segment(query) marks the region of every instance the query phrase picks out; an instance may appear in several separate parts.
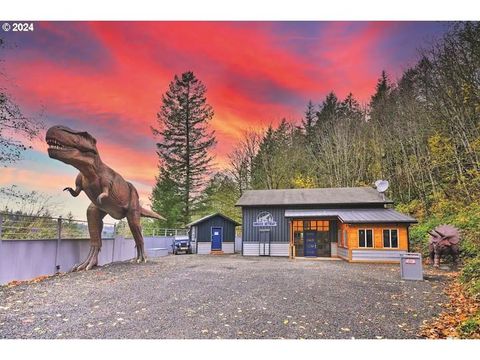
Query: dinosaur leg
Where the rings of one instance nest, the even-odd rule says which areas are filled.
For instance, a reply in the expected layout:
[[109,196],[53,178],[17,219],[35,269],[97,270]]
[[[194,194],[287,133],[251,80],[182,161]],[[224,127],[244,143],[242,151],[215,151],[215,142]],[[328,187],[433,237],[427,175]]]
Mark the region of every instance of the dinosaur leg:
[[72,271],[88,270],[97,265],[98,263],[98,254],[101,248],[101,235],[103,227],[103,219],[107,214],[101,210],[92,203],[87,210],[87,216],[88,226],[90,238],[90,251],[86,259],[81,263],[73,267]]
[[434,248],[432,244],[430,244],[429,249],[429,255],[430,261],[430,265],[434,265],[435,252]]
[[451,248],[451,253],[453,262],[453,266],[456,267],[458,265],[458,261],[459,247],[458,245],[452,245]]
[[442,253],[442,249],[439,247],[435,247],[434,260],[434,267],[438,267],[440,266],[440,262]]
[[143,237],[141,232],[140,217],[140,211],[132,210],[127,213],[127,219],[130,229],[135,241],[137,253],[136,261],[137,263],[146,262],[146,258],[144,250],[144,242]]

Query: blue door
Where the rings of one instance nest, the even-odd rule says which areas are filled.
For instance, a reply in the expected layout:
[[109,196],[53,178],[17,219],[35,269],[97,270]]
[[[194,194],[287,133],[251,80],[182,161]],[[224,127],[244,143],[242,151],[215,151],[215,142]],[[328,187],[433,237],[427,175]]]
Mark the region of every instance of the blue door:
[[304,231],[304,256],[307,257],[317,257],[317,248],[316,235],[316,231]]
[[221,250],[222,248],[222,228],[218,227],[214,227],[212,228],[211,237],[211,249],[214,250]]

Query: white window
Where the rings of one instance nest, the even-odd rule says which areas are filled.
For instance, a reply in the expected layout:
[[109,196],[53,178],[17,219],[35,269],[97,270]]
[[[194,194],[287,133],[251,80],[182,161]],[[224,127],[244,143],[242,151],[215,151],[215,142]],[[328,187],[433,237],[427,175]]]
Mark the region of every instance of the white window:
[[371,229],[359,229],[359,243],[358,247],[363,248],[373,248],[373,230]]
[[384,229],[383,232],[383,246],[386,248],[398,248],[398,229]]

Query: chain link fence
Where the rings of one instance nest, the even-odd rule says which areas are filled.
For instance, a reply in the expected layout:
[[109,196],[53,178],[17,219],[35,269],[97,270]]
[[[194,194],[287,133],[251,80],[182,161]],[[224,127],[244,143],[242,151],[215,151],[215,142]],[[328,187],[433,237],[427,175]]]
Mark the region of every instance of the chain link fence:
[[[89,239],[89,234],[87,221],[58,217],[32,216],[8,213],[0,213],[0,239],[9,240],[31,240],[54,239]],[[128,238],[133,237],[128,226],[124,221],[116,224],[112,223],[104,222],[102,234],[102,238],[112,238],[118,235]],[[143,237],[159,237],[184,236],[188,235],[188,229],[173,229],[161,228],[159,229],[146,229],[142,231]]]

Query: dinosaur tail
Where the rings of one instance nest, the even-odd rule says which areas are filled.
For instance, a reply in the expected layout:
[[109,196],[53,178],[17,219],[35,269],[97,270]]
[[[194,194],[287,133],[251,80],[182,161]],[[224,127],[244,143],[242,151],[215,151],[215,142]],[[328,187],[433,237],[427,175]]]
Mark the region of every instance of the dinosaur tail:
[[141,208],[141,215],[142,217],[146,217],[153,218],[161,220],[167,220],[162,216],[153,211],[146,209],[142,207]]

